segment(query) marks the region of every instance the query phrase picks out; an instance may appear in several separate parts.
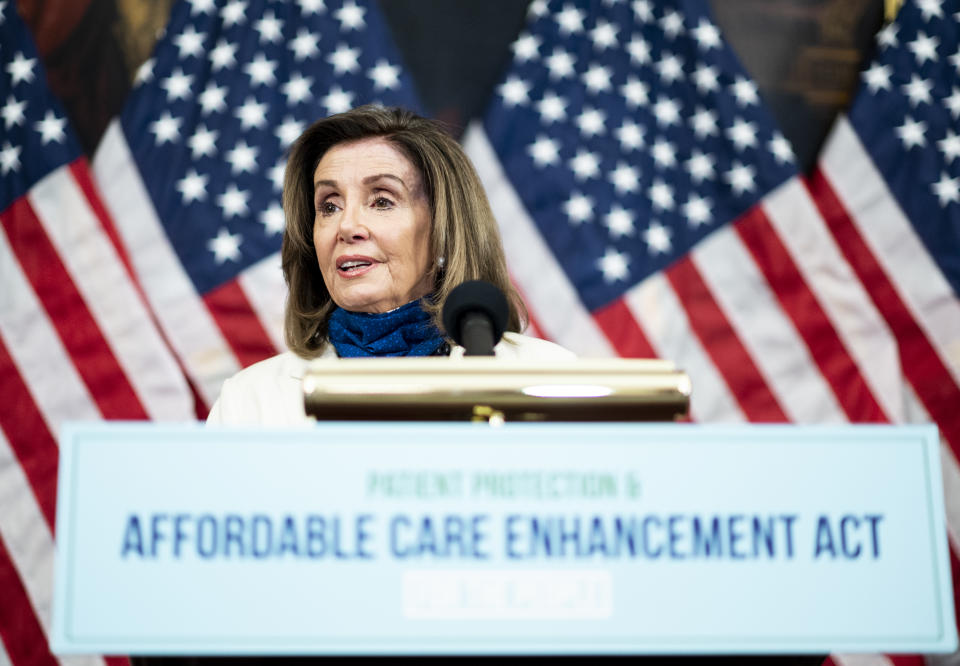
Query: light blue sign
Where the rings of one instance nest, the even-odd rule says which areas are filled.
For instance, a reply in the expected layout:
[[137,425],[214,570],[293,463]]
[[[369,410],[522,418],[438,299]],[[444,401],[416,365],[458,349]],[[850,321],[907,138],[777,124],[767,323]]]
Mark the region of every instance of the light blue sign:
[[520,424],[328,423],[301,430],[241,430],[141,424],[73,424],[62,433],[57,518],[57,552],[52,646],[55,652],[126,654],[721,654],[952,651],[957,645],[935,427],[836,427],[585,424]]

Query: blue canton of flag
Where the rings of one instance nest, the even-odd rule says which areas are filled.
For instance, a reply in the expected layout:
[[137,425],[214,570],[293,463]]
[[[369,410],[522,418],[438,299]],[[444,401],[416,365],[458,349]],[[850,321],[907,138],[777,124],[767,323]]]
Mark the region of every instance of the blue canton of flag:
[[[374,4],[359,1],[193,0],[178,3],[153,57],[144,66],[118,126],[109,130],[95,160],[95,169],[119,223],[138,274],[166,332],[207,405],[213,401],[225,376],[282,348],[281,322],[284,293],[277,254],[284,224],[281,196],[286,150],[313,120],[367,103],[417,107],[410,80],[399,65],[388,34]],[[125,182],[122,165],[133,161],[142,184]]]
[[534,3],[529,27],[514,45],[515,60],[483,124],[509,179],[527,184],[519,191],[524,204],[588,310],[595,310],[621,296],[630,286],[675,261],[714,229],[730,222],[769,191],[796,173],[789,145],[776,130],[759,97],[755,84],[746,76],[701,3],[595,2],[590,10],[562,0],[553,4]]

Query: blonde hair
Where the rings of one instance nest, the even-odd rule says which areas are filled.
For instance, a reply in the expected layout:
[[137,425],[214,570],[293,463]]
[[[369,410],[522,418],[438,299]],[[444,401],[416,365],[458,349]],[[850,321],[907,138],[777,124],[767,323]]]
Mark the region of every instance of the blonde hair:
[[313,243],[313,227],[315,218],[313,177],[317,166],[325,153],[335,145],[376,137],[384,138],[402,152],[419,172],[432,217],[431,255],[443,259],[443,267],[432,264],[432,302],[424,305],[441,331],[440,311],[452,289],[466,280],[485,280],[499,287],[506,295],[509,306],[508,331],[520,332],[526,322],[527,313],[521,299],[510,281],[498,229],[483,188],[474,168],[458,143],[435,121],[423,118],[405,109],[364,106],[314,122],[293,144],[285,172],[283,201],[286,223],[281,252],[283,273],[288,287],[288,295],[285,312],[285,338],[289,348],[302,357],[311,358],[320,354],[326,342],[328,318],[335,307],[323,281]]

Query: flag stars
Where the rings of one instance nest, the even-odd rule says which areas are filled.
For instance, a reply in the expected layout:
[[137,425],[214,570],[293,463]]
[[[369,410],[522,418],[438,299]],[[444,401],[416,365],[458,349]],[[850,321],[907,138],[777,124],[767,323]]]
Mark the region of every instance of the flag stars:
[[0,174],[6,175],[13,171],[17,171],[20,166],[19,156],[22,150],[20,146],[15,146],[6,141],[0,149]]
[[556,165],[559,161],[559,154],[560,146],[559,142],[544,135],[540,135],[533,144],[528,147],[528,152],[536,165],[541,168],[550,165]]
[[747,148],[751,148],[756,146],[757,140],[756,134],[757,130],[756,126],[752,123],[738,117],[726,131],[727,136],[737,150],[741,152]]
[[702,50],[709,50],[713,48],[719,48],[721,45],[720,31],[715,25],[705,18],[701,18],[698,26],[691,31],[694,39]]
[[951,116],[955,119],[960,117],[960,88],[954,87],[952,90],[952,94],[943,100],[945,106],[950,110]]
[[325,12],[325,7],[324,0],[297,0],[301,13],[305,15],[321,14]]
[[6,104],[0,110],[0,115],[3,119],[5,129],[9,130],[11,127],[23,124],[25,117],[24,111],[27,105],[25,100],[18,101],[13,95],[9,95]]
[[660,25],[665,35],[669,39],[675,39],[683,30],[683,19],[682,15],[674,10],[670,10],[665,12],[660,21]]
[[907,44],[908,49],[914,54],[918,67],[928,61],[937,61],[937,48],[940,42],[936,37],[928,36],[924,32],[919,32],[916,40]]
[[327,110],[328,114],[332,114],[345,112],[351,109],[353,105],[354,93],[345,91],[339,86],[334,86],[326,96],[320,101]]
[[178,181],[176,186],[181,195],[184,206],[195,201],[202,201],[206,199],[207,195],[206,187],[208,183],[209,177],[205,175],[198,174],[197,170],[191,169],[182,179]]
[[637,20],[643,23],[649,23],[653,21],[654,17],[652,5],[650,0],[635,0],[632,4],[632,9]]
[[569,77],[574,75],[576,59],[569,53],[559,48],[555,48],[552,54],[546,58],[545,62],[548,69],[550,78],[555,80]]
[[514,57],[517,61],[525,63],[537,58],[539,54],[539,48],[542,43],[542,39],[529,33],[520,36],[512,45],[512,49]]
[[731,169],[724,174],[724,178],[734,193],[739,196],[755,189],[755,180],[756,173],[754,167],[735,161]]
[[221,10],[221,15],[224,28],[228,28],[241,23],[245,20],[247,3],[243,0],[233,0],[225,5]]
[[191,7],[191,15],[198,14],[202,14],[206,15],[211,13],[215,9],[214,0],[189,0]]
[[951,130],[948,129],[945,138],[937,142],[938,147],[943,154],[944,160],[947,164],[951,163],[958,157],[960,157],[960,137]]
[[932,82],[921,78],[920,76],[913,74],[909,83],[900,87],[910,101],[911,105],[915,107],[922,103],[930,104],[932,100],[931,93],[933,86]]
[[286,96],[288,106],[292,106],[312,98],[311,87],[314,79],[304,76],[298,72],[293,74],[288,82],[282,86],[282,92]]
[[22,52],[17,52],[11,61],[6,65],[6,71],[11,78],[11,82],[14,86],[22,82],[31,83],[35,77],[33,69],[36,62],[36,58],[26,58]]
[[285,169],[286,165],[284,161],[280,160],[272,167],[268,170],[268,177],[273,185],[275,190],[282,191],[285,173]]
[[697,88],[698,92],[702,95],[718,90],[719,86],[718,80],[719,72],[715,67],[702,64],[693,72],[692,79]]
[[890,78],[892,75],[892,68],[888,65],[882,65],[879,63],[875,63],[863,73],[863,79],[866,84],[872,93],[875,94],[880,90],[890,90],[891,86]]
[[239,247],[243,239],[240,234],[231,234],[227,228],[221,227],[218,232],[218,235],[207,243],[207,249],[214,253],[214,258],[217,264],[222,264],[227,260],[235,262],[240,260],[241,256]]
[[904,149],[908,150],[914,147],[921,147],[925,146],[926,123],[922,121],[914,121],[910,116],[906,116],[903,125],[897,127],[895,130],[903,145]]
[[327,61],[333,66],[335,74],[339,76],[347,73],[351,73],[359,69],[358,59],[361,51],[357,48],[351,48],[346,44],[339,44],[334,52],[327,57]]
[[[960,49],[958,51],[948,58],[956,70],[959,75],[960,73]],[[958,18],[958,22],[960,22],[960,18]]]
[[226,100],[227,88],[218,86],[211,81],[200,95],[199,100],[203,114],[207,115],[213,112],[223,112],[226,108]]
[[381,90],[398,89],[400,85],[400,68],[390,64],[386,59],[380,59],[372,69],[368,70],[368,77],[372,80],[375,90]]
[[366,27],[364,17],[366,10],[360,7],[352,0],[345,3],[340,10],[336,11],[334,15],[341,25],[341,32],[356,30]]
[[636,191],[639,185],[639,173],[636,168],[623,162],[619,162],[616,169],[610,172],[610,180],[618,194],[622,195],[627,193],[631,193]]
[[173,42],[177,46],[179,53],[179,58],[183,60],[189,57],[200,56],[203,52],[203,42],[205,38],[205,33],[198,33],[193,25],[188,24],[182,33],[173,38]]
[[549,124],[560,121],[565,120],[567,116],[566,110],[567,104],[566,100],[552,92],[548,91],[536,107],[544,124]]
[[271,86],[276,82],[275,71],[277,65],[276,61],[271,61],[262,53],[258,53],[251,62],[247,64],[244,68],[245,73],[249,76],[252,86],[262,85]]
[[919,11],[923,14],[924,21],[929,22],[933,17],[942,18],[943,14],[942,8],[940,5],[941,0],[917,0],[917,4]]
[[635,234],[634,220],[633,216],[630,212],[619,205],[615,204],[604,218],[604,223],[613,238],[618,238]]
[[209,55],[213,71],[215,72],[236,65],[236,54],[237,46],[229,42],[224,39],[220,39],[211,51]]
[[698,150],[694,150],[690,159],[685,162],[685,166],[693,182],[698,184],[715,177],[715,161],[713,157]]
[[654,210],[665,211],[674,209],[675,205],[673,188],[661,179],[657,178],[653,183],[647,192],[653,206]]
[[510,76],[504,83],[499,86],[498,91],[502,97],[505,105],[509,108],[525,104],[529,101],[529,96],[530,85],[518,77],[514,76]]
[[284,230],[285,222],[284,214],[282,208],[278,203],[275,202],[260,214],[260,221],[264,227],[264,232],[269,235],[275,235],[280,233]]
[[216,152],[216,142],[218,135],[218,130],[207,129],[205,125],[200,124],[188,141],[188,146],[190,147],[193,159],[196,160],[202,157],[212,157]]
[[890,48],[897,47],[899,43],[897,35],[898,26],[895,22],[891,22],[877,33],[877,43],[882,48]]
[[66,120],[63,118],[58,118],[52,110],[47,110],[44,118],[34,124],[34,129],[40,133],[42,146],[52,141],[61,143],[66,139],[65,132]]
[[792,163],[795,159],[792,148],[789,142],[780,132],[775,132],[774,136],[768,143],[768,147],[778,163],[785,164]]
[[699,107],[690,118],[694,134],[701,139],[718,134],[717,118],[716,113],[705,108]]
[[644,135],[643,128],[629,120],[625,120],[622,124],[616,131],[616,136],[621,146],[624,151],[631,151],[641,148],[644,144]]
[[612,74],[610,68],[599,65],[593,65],[583,74],[582,79],[589,92],[593,94],[610,90],[611,86],[610,82]]
[[645,83],[633,77],[629,77],[620,90],[624,97],[628,107],[635,108],[649,103],[649,88]]
[[593,30],[591,30],[589,34],[595,48],[602,51],[617,45],[617,36],[618,30],[615,24],[605,20],[600,19]]
[[676,163],[676,151],[672,143],[662,138],[656,140],[651,148],[651,154],[656,165],[662,169],[672,168]]
[[291,144],[298,138],[305,128],[303,122],[297,120],[290,116],[286,116],[281,124],[275,129],[275,134],[280,142],[282,148],[285,148]]
[[647,245],[649,254],[665,254],[671,251],[672,244],[670,230],[655,219],[643,233],[643,238]]
[[574,157],[570,160],[569,165],[577,180],[582,181],[595,177],[599,174],[600,160],[599,156],[596,154],[581,148]]
[[262,128],[266,122],[266,114],[268,106],[266,103],[259,103],[254,97],[248,97],[246,101],[235,112],[235,116],[240,120],[242,128],[246,130],[253,128]]
[[759,96],[756,84],[751,80],[744,77],[737,77],[736,81],[731,87],[731,92],[740,106],[756,105],[759,101]]
[[570,198],[563,204],[563,209],[569,220],[572,225],[576,226],[584,222],[590,221],[593,215],[594,206],[594,202],[592,198],[579,192],[574,192]]
[[631,60],[634,64],[641,65],[651,62],[651,51],[649,43],[640,36],[636,34],[627,45],[627,50],[630,54]]
[[154,58],[149,58],[139,67],[135,76],[134,83],[136,85],[140,85],[153,79],[153,68],[155,64]]
[[236,144],[234,148],[227,152],[225,159],[231,166],[231,173],[235,175],[242,173],[253,173],[257,165],[256,160],[259,151],[257,147],[248,145],[245,141],[241,140]]
[[561,35],[568,36],[583,30],[583,23],[585,16],[584,12],[569,4],[566,4],[562,11],[555,15],[555,19],[557,23]]
[[659,125],[665,126],[678,125],[680,120],[680,106],[675,100],[661,96],[653,106],[653,113]]
[[603,134],[605,133],[606,114],[601,110],[590,107],[585,107],[581,114],[576,119],[576,123],[581,133],[587,138]]
[[613,248],[608,248],[605,253],[597,262],[598,267],[602,274],[605,282],[610,283],[626,280],[629,276],[629,256],[625,253],[618,252]]
[[691,227],[696,228],[709,223],[712,218],[711,205],[711,201],[707,198],[702,197],[695,193],[691,193],[686,203],[683,204],[682,211],[688,222]]
[[656,68],[661,79],[668,84],[672,83],[683,77],[683,63],[682,59],[675,55],[667,53],[663,53],[657,64]]
[[934,193],[938,198],[941,207],[945,207],[951,203],[960,203],[960,178],[950,178],[946,172],[942,172],[940,180],[931,186]]
[[319,41],[319,36],[312,33],[305,28],[301,28],[294,39],[290,41],[289,46],[292,51],[297,62],[301,62],[316,55],[319,50],[316,43]]
[[256,22],[255,27],[260,36],[260,42],[277,43],[282,39],[282,30],[283,22],[277,18],[275,14],[271,12],[264,14],[263,18]]
[[170,76],[162,81],[161,86],[166,92],[168,101],[171,102],[180,99],[188,99],[191,95],[191,86],[193,79],[193,75],[186,75],[181,68],[177,68]]
[[238,189],[235,184],[231,184],[223,194],[218,197],[218,204],[223,211],[224,217],[228,219],[247,214],[248,210],[248,202],[250,195],[247,191]]
[[165,111],[160,118],[150,124],[150,131],[155,134],[155,141],[156,145],[161,145],[179,139],[179,130],[182,120],[172,116],[169,111]]

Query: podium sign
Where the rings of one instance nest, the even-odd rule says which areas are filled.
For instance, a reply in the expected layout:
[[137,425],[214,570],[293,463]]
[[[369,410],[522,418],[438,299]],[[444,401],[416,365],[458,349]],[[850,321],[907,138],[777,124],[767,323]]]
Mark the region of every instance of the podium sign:
[[58,654],[710,654],[951,651],[957,647],[939,465],[939,441],[934,427],[833,427],[609,424],[329,423],[297,430],[242,430],[139,424],[70,425],[62,433],[57,521],[57,549],[52,647]]

